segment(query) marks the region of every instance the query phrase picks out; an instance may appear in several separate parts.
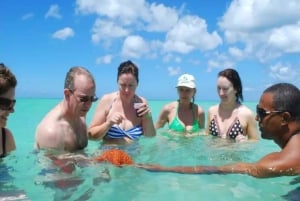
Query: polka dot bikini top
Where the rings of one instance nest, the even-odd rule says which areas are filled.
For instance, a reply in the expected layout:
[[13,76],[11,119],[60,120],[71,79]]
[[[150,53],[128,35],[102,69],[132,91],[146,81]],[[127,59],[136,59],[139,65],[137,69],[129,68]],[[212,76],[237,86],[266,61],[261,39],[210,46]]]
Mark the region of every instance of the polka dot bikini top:
[[[232,139],[234,139],[240,134],[244,135],[244,133],[240,123],[239,119],[236,117],[232,123],[232,124],[229,128],[226,134],[226,136],[228,136]],[[219,130],[219,128],[216,115],[215,115],[213,119],[211,121],[209,127],[209,131],[211,135],[216,136],[221,136]]]

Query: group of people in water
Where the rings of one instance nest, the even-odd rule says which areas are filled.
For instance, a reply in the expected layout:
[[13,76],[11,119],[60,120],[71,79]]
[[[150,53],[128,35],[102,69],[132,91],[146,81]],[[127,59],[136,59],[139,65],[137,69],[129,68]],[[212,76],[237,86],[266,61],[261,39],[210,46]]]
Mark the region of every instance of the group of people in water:
[[[130,60],[121,63],[118,68],[117,79],[119,90],[108,94],[104,94],[99,101],[96,94],[96,83],[92,74],[85,67],[72,67],[66,74],[63,99],[43,118],[36,128],[35,139],[35,149],[54,150],[65,152],[73,152],[84,149],[88,144],[88,140],[97,140],[110,145],[122,145],[134,142],[142,136],[149,137],[156,136],[157,129],[163,128],[167,125],[172,132],[188,135],[200,133],[233,140],[237,142],[246,141],[258,141],[258,127],[262,138],[271,139],[283,149],[279,152],[270,153],[255,163],[242,162],[220,166],[185,166],[165,167],[154,164],[144,164],[132,163],[133,167],[154,171],[200,174],[219,174],[238,173],[247,174],[257,177],[268,177],[288,175],[296,175],[300,173],[300,114],[300,91],[295,85],[288,83],[278,83],[267,88],[262,94],[256,109],[256,115],[246,106],[242,104],[243,100],[242,82],[237,71],[233,69],[225,69],[219,72],[217,79],[217,91],[221,102],[208,108],[207,119],[204,110],[200,105],[195,103],[196,83],[194,76],[189,74],[184,74],[179,77],[176,87],[179,99],[163,106],[156,123],[154,123],[147,99],[135,93],[139,83],[139,68]],[[0,150],[1,158],[16,148],[12,132],[5,127],[9,114],[14,111],[16,79],[12,72],[2,63],[0,69],[0,120],[1,134],[0,141],[1,146]],[[86,115],[95,101],[99,102],[89,125],[87,125]]]

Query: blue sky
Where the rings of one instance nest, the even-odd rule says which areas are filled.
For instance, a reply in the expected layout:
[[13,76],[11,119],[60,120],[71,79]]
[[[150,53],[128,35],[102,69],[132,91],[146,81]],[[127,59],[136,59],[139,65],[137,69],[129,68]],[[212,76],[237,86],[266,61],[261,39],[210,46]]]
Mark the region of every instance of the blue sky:
[[116,78],[118,65],[123,61],[130,59],[140,67],[140,81],[137,93],[149,99],[170,99],[177,98],[177,93],[174,87],[180,74],[185,73],[193,74],[197,81],[197,100],[218,100],[216,89],[217,72],[228,67],[235,68],[240,74],[243,84],[245,101],[258,100],[263,90],[271,84],[279,82],[290,82],[300,87],[300,11],[300,1],[296,0],[283,1],[279,0],[235,0],[183,1],[163,0],[157,1],[135,0],[62,0],[45,0],[41,1],[31,0],[0,0],[0,61],[5,63],[16,75],[18,80],[17,97],[36,97],[57,98],[62,97],[63,86],[66,73],[70,67],[79,65],[88,68],[94,75],[97,85],[97,94],[100,98],[105,93],[117,90]]

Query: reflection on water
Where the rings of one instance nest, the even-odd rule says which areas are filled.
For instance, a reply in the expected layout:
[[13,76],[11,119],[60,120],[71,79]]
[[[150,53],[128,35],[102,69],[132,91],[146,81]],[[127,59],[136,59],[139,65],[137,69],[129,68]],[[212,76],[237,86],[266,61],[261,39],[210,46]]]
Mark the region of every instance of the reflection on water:
[[[116,200],[121,201],[126,200],[171,200],[175,201],[190,200],[212,200],[294,200],[299,197],[299,177],[284,177],[265,179],[259,179],[244,175],[189,175],[169,173],[155,173],[131,167],[120,168],[106,163],[97,164],[91,163],[87,164],[69,161],[64,162],[74,168],[69,172],[61,169],[54,165],[52,161],[41,153],[16,152],[9,158],[5,159],[0,167],[1,179],[0,193],[2,197],[11,189],[17,194],[19,192],[29,200]],[[270,152],[279,150],[272,142],[262,141],[255,143],[249,142],[237,143],[205,136],[184,137],[165,133],[160,133],[154,138],[143,138],[136,143],[128,146],[120,146],[119,148],[128,152],[136,163],[158,163],[164,165],[219,165],[241,161],[253,162]],[[90,142],[88,147],[85,151],[85,156],[93,157],[112,147],[106,146],[102,147],[96,142]],[[76,155],[71,155],[70,158],[76,158]]]
[[20,200],[24,201],[29,200],[25,193],[22,189],[17,187],[14,183],[15,178],[11,175],[14,171],[14,170],[13,166],[10,166],[5,163],[8,160],[12,160],[12,156],[9,156],[3,159],[0,159],[0,200]]

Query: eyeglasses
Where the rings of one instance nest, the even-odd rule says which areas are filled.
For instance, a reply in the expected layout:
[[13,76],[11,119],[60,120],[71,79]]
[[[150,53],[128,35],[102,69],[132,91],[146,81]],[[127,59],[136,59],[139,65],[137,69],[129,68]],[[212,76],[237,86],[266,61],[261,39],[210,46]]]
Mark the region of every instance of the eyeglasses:
[[1,97],[0,98],[0,109],[3,110],[8,110],[6,111],[11,110],[13,109],[16,102],[16,100],[14,99],[12,100],[7,98]]
[[97,96],[80,96],[79,98],[80,102],[81,102],[85,103],[89,101],[94,102],[95,102],[99,99],[98,98]]
[[260,108],[257,104],[256,109],[257,116],[258,116],[260,120],[262,120],[267,116],[270,114],[275,113],[282,113],[285,111],[267,111],[262,108]]
[[[96,102],[98,99],[98,97],[94,95],[95,96],[78,96],[80,102],[85,103],[89,101],[92,102]],[[74,94],[74,91],[76,90],[73,90],[69,89],[72,94]]]

